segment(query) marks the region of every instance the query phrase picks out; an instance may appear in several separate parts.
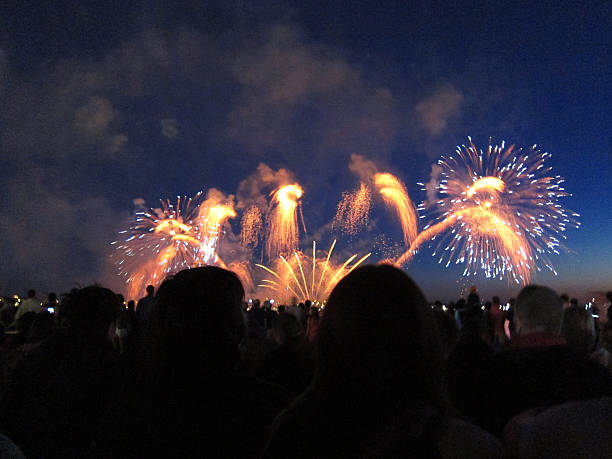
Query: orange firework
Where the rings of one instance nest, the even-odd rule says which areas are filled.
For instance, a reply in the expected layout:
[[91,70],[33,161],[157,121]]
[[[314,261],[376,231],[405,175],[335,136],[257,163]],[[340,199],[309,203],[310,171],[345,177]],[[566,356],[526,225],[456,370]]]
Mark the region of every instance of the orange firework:
[[241,221],[241,241],[244,246],[249,246],[256,247],[260,241],[263,229],[263,218],[261,210],[256,206],[251,206],[245,213]]
[[[482,205],[456,211],[440,222],[422,231],[412,243],[408,250],[397,259],[395,263],[400,266],[409,261],[423,243],[429,240],[433,240],[440,234],[452,227],[456,227],[460,229],[467,227],[469,244],[478,247],[478,256],[473,256],[474,250],[457,256],[456,263],[464,263],[468,254],[468,262],[463,275],[469,274],[471,268],[480,267],[488,277],[502,276],[509,273],[514,279],[521,279],[524,284],[529,282],[533,260],[531,249],[524,235],[514,230],[515,223],[505,220],[490,209],[490,206]],[[440,262],[444,259],[444,252],[451,251],[446,266],[448,267],[452,261],[457,245],[452,245],[443,252]],[[460,231],[453,231],[456,235],[454,240],[458,242],[464,237]],[[494,259],[496,264],[491,264]]]
[[374,182],[385,202],[388,206],[393,207],[401,223],[405,244],[408,245],[414,240],[417,234],[417,216],[415,208],[407,192],[406,188],[398,178],[389,173],[376,173],[374,176]]
[[129,229],[119,233],[126,236],[123,240],[111,242],[116,247],[115,258],[119,274],[123,276],[128,286],[128,294],[131,299],[143,294],[144,287],[149,284],[157,284],[168,274],[193,266],[196,262],[198,255],[198,248],[200,243],[197,222],[198,202],[202,194],[201,191],[192,198],[179,197],[174,205],[168,200],[161,200],[161,208],[143,210],[136,213],[135,222]]
[[199,213],[198,221],[198,225],[200,229],[200,245],[198,255],[199,255],[198,262],[205,265],[217,263],[219,259],[216,252],[220,233],[223,225],[226,220],[237,215],[233,208],[233,202],[225,203],[225,204],[218,202],[213,198],[209,198],[202,206]]
[[343,232],[350,235],[355,235],[369,223],[369,214],[371,206],[371,193],[370,189],[365,183],[361,182],[359,189],[350,193],[346,192],[342,194],[342,199],[338,205],[336,214],[332,226],[334,228],[338,228]]
[[330,259],[336,243],[335,239],[325,257],[317,260],[316,253],[316,242],[313,242],[312,257],[296,251],[288,259],[280,255],[274,270],[261,264],[255,264],[274,277],[263,281],[257,286],[274,291],[278,301],[288,302],[293,298],[299,301],[311,300],[321,302],[325,301],[333,288],[339,281],[367,259],[371,254],[364,255],[355,262],[357,255],[355,254],[350,257],[339,266],[334,266]]
[[255,290],[250,268],[250,261],[231,261],[227,267],[227,268],[235,273],[240,279],[247,295],[250,296]]
[[268,217],[269,231],[267,237],[266,249],[269,259],[279,255],[286,255],[297,249],[299,241],[299,232],[297,218],[297,212],[299,204],[299,200],[303,194],[302,188],[297,184],[282,186],[271,195],[273,196]]
[[545,160],[551,155],[538,151],[535,145],[525,153],[520,149],[514,153],[514,145],[506,149],[504,143],[499,146],[489,145],[486,152],[477,149],[469,138],[469,145],[457,148],[454,156],[444,157],[438,162],[441,172],[440,180],[436,187],[437,198],[435,202],[422,203],[418,210],[431,210],[437,217],[421,232],[408,249],[396,262],[401,265],[408,261],[423,243],[441,237],[434,255],[441,251],[440,263],[446,259],[447,267],[451,262],[467,264],[463,274],[474,274],[480,270],[488,277],[511,278],[518,283],[528,283],[533,269],[538,269],[538,261],[542,261],[551,271],[555,272],[546,254],[559,252],[560,242],[567,225],[579,226],[574,212],[570,214],[558,203],[558,199],[568,195],[561,185],[564,181],[562,177],[549,175],[551,168],[545,166]]

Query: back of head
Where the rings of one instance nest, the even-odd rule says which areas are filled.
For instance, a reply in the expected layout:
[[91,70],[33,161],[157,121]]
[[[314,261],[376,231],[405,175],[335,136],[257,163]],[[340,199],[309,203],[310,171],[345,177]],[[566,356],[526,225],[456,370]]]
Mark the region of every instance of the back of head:
[[516,300],[515,314],[518,321],[519,333],[524,334],[538,332],[555,334],[559,334],[562,319],[563,305],[561,298],[551,289],[543,286],[535,285],[529,285],[521,290]]
[[90,286],[83,288],[74,290],[65,297],[60,308],[60,322],[69,329],[75,332],[100,336],[104,336],[107,332],[110,325],[118,315],[121,305],[117,295],[110,290],[99,286]]
[[27,294],[28,298],[34,298],[36,294],[35,291],[36,290],[31,289],[29,290],[28,290]]
[[241,308],[244,292],[241,282],[233,272],[212,265],[184,270],[164,281],[157,291],[156,304],[151,317],[151,329],[152,337],[159,351],[169,358],[181,357],[187,359],[203,359],[210,363],[214,361],[219,364],[233,365],[238,357],[238,345],[245,335],[246,330]]
[[153,295],[155,290],[155,289],[153,285],[148,285],[146,288],[146,293],[149,295]]
[[564,310],[561,333],[568,345],[585,352],[592,351],[596,341],[596,332],[592,313],[584,308],[576,307],[571,307]]
[[349,394],[366,393],[373,399],[395,400],[401,405],[400,400],[420,400],[426,403],[437,404],[442,376],[442,354],[436,325],[432,312],[418,286],[402,271],[389,265],[359,267],[340,281],[331,293],[320,324],[319,335],[319,384],[331,390]]
[[291,314],[282,314],[274,321],[273,328],[273,333],[276,341],[278,345],[297,344],[306,337],[303,327],[295,316]]

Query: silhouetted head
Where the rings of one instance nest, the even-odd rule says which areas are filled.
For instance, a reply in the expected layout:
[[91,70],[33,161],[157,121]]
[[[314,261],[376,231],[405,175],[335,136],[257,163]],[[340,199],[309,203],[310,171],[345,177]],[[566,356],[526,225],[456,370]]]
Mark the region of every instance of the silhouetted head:
[[203,360],[210,364],[233,365],[239,357],[238,346],[244,337],[246,332],[241,306],[244,296],[244,289],[238,277],[232,272],[215,266],[206,266],[181,271],[161,284],[156,295],[156,304],[152,313],[151,331],[161,351],[175,359],[179,353],[187,359]]
[[148,285],[146,288],[146,293],[149,295],[153,295],[155,290],[155,289],[153,285]]
[[560,332],[563,310],[563,304],[561,298],[551,289],[543,286],[535,285],[529,285],[521,290],[516,300],[515,313],[515,317],[519,334],[524,334],[538,332],[557,334]]
[[132,310],[136,309],[135,308],[135,301],[133,300],[129,300],[127,304],[127,309]]
[[57,299],[57,297],[56,293],[52,292],[51,291],[48,295],[47,302],[50,304],[56,303]]
[[492,301],[492,306],[499,306],[500,304],[500,298],[497,296],[493,296]]
[[353,395],[361,393],[373,398],[383,400],[396,399],[398,404],[403,400],[418,400],[436,404],[439,400],[443,368],[443,358],[437,329],[433,314],[418,286],[402,271],[389,265],[359,267],[340,281],[332,291],[320,323],[319,334],[319,384],[329,390]]
[[116,318],[122,305],[116,294],[109,289],[98,286],[89,286],[84,288],[72,290],[64,299],[60,308],[60,321],[62,325],[75,332],[100,336],[104,336],[108,331],[109,326]]
[[303,327],[295,316],[291,314],[281,314],[274,322],[272,329],[274,338],[278,345],[282,345],[289,344],[293,342],[297,342],[304,339],[305,335]]
[[27,296],[29,298],[34,298],[36,294],[35,290],[31,289],[29,291],[28,289]]

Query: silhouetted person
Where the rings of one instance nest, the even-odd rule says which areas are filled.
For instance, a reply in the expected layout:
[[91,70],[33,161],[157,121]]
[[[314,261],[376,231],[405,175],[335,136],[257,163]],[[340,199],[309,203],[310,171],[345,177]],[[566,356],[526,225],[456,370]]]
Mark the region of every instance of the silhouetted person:
[[505,313],[501,306],[499,297],[494,296],[487,314],[489,330],[491,339],[491,343],[497,346],[503,346],[507,341],[504,328],[505,317]]
[[144,405],[139,421],[139,444],[138,455],[144,457],[256,457],[265,443],[267,429],[274,416],[287,402],[287,394],[279,388],[239,374],[235,369],[240,360],[239,346],[247,333],[241,308],[244,292],[241,282],[234,273],[217,267],[207,266],[182,271],[163,282],[159,288],[144,343],[145,354],[143,379],[138,385]]
[[315,307],[311,307],[308,314],[307,323],[306,334],[308,341],[315,344],[318,338],[319,320],[319,312]]
[[434,307],[433,312],[440,335],[443,352],[445,359],[452,352],[458,340],[459,332],[455,319],[441,308]]
[[143,298],[139,299],[136,307],[136,315],[137,323],[141,324],[145,324],[148,320],[154,305],[154,295],[155,289],[153,285],[148,285],[146,288],[147,295]]
[[110,456],[118,454],[123,450],[120,440],[125,431],[121,423],[125,416],[118,407],[122,399],[121,394],[125,384],[109,338],[109,329],[115,318],[119,307],[116,295],[110,290],[95,286],[74,291],[63,300],[60,316],[61,331],[50,337],[27,355],[15,371],[0,407],[2,415],[2,428],[22,449],[28,458],[45,457],[73,457]]
[[513,340],[512,349],[492,356],[480,365],[476,365],[472,374],[473,382],[468,387],[464,403],[460,404],[462,411],[499,436],[505,424],[514,416],[525,410],[553,405],[569,401],[600,397],[611,394],[610,376],[606,368],[590,360],[587,353],[568,347],[560,334],[563,306],[561,298],[552,290],[543,286],[529,285],[522,290],[516,300],[515,315],[517,336]]
[[442,393],[443,359],[432,311],[416,284],[403,272],[389,265],[359,267],[339,282],[330,295],[319,329],[319,368],[313,384],[278,419],[265,458],[408,457],[490,457],[499,451],[499,445],[488,435],[476,428],[452,419],[446,415]]
[[59,304],[56,293],[52,292],[50,292],[47,297],[47,299],[43,306],[43,310],[50,312],[54,314],[58,314],[59,313],[58,309],[58,304]]
[[15,316],[15,320],[17,320],[26,313],[30,312],[39,313],[41,310],[41,303],[36,298],[36,291],[32,289],[27,292],[27,298],[21,302]]
[[285,388],[293,395],[297,395],[303,391],[311,381],[314,373],[314,357],[312,349],[306,338],[304,329],[296,317],[291,314],[281,314],[274,324],[272,330],[275,346],[267,355],[259,372],[261,378],[279,385]]

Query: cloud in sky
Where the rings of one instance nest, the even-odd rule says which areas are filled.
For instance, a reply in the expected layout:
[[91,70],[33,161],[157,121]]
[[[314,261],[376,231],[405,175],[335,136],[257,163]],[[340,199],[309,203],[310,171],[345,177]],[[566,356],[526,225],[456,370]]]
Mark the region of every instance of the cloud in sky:
[[115,233],[115,214],[103,197],[82,196],[72,191],[65,191],[63,185],[59,185],[58,178],[39,168],[22,171],[20,175],[4,180],[3,189],[7,197],[0,207],[4,215],[11,217],[0,219],[0,251],[3,255],[3,267],[0,288],[3,293],[24,293],[14,289],[33,287],[43,289],[66,288],[75,282],[84,283],[100,281],[107,262],[108,248],[108,235]]
[[[227,135],[231,140],[237,141],[252,151],[261,151],[272,148],[286,151],[289,155],[297,137],[312,143],[316,151],[338,151],[364,153],[379,153],[388,149],[396,130],[397,122],[392,93],[388,88],[372,86],[364,79],[359,69],[352,65],[336,50],[320,45],[306,42],[298,27],[288,24],[277,24],[269,28],[264,40],[254,46],[249,46],[241,51],[231,65],[231,73],[240,85],[240,93],[234,102],[228,118]],[[304,127],[304,121],[308,126],[308,133],[298,131]]]
[[169,139],[173,139],[179,135],[179,129],[178,120],[171,118],[163,118],[160,122],[162,129],[162,134]]
[[445,129],[450,119],[459,117],[461,114],[461,109],[464,99],[464,95],[456,89],[450,83],[437,88],[433,93],[419,101],[415,107],[415,111],[422,126],[431,136],[439,136]]
[[79,131],[92,136],[98,136],[103,133],[108,129],[110,124],[116,116],[112,103],[107,99],[96,96],[92,96],[81,106],[75,110],[75,128]]

